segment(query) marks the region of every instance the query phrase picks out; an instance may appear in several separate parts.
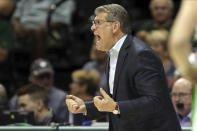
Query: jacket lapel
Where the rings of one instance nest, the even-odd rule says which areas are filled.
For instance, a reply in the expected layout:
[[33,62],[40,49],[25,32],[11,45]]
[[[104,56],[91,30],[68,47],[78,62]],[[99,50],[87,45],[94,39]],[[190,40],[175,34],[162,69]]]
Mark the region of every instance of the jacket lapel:
[[116,66],[116,68],[114,80],[113,96],[114,99],[116,96],[116,94],[118,86],[119,79],[121,72],[122,69],[126,58],[128,54],[128,51],[126,49],[130,46],[129,41],[129,37],[130,39],[129,35],[128,35],[123,44],[120,50]]

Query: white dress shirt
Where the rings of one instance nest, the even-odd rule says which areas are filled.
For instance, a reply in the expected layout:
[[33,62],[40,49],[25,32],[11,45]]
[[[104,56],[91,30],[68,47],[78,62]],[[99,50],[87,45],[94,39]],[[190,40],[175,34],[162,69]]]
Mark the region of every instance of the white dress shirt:
[[115,75],[116,67],[117,62],[120,49],[122,47],[123,43],[125,40],[127,35],[124,35],[109,51],[110,60],[110,64],[109,77],[109,83],[110,93],[113,94],[114,83],[114,79]]

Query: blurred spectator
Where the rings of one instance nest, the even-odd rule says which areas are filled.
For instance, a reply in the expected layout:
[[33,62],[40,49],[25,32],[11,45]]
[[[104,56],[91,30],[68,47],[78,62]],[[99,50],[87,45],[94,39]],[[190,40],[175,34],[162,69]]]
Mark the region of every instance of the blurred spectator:
[[[29,79],[33,84],[36,84],[45,88],[48,93],[49,97],[49,106],[53,111],[55,113],[56,117],[65,122],[68,122],[68,118],[69,116],[67,107],[65,103],[66,93],[59,89],[53,86],[54,76],[54,71],[51,64],[46,60],[41,58],[40,58],[38,59],[37,59],[32,63],[30,71],[31,73]],[[9,105],[11,109],[17,109],[18,107],[17,98],[16,94],[10,101]]]
[[0,56],[0,60],[1,62],[5,60],[7,57],[9,50],[10,49],[14,47],[14,35],[13,28],[10,22],[10,18],[15,8],[15,2],[14,4],[13,0],[1,0],[0,3],[0,26],[1,24],[0,29],[0,51],[1,55]]
[[92,71],[87,70],[83,69],[79,69],[81,70],[75,70],[72,74],[72,83],[70,85],[70,94],[77,96],[85,101],[89,101],[92,100],[95,95],[96,90],[99,88],[100,77],[98,73],[97,72],[92,70]]
[[156,52],[160,57],[160,58],[162,61],[164,68],[165,72],[168,82],[168,84],[171,90],[172,83],[173,85],[174,73],[176,69],[169,55],[168,46],[167,48],[168,36],[168,31],[164,30],[154,30],[147,34],[146,38],[146,42],[150,45],[152,49],[156,51]]
[[[57,3],[61,0],[21,0],[17,2],[17,6],[13,16],[13,23],[17,38],[18,42],[18,46],[22,46],[22,48],[32,49],[32,56],[33,58],[42,57],[45,53],[46,48],[51,44],[51,41],[47,41],[47,35],[48,29],[46,25],[47,21],[48,13],[50,8],[55,8],[56,6],[51,7],[53,3],[54,4]],[[75,4],[74,0],[65,0],[53,13],[51,19],[50,27],[57,30],[66,27],[64,26],[69,26],[71,23],[72,14],[75,8]]]
[[192,105],[192,98],[193,94],[194,86],[190,81],[184,78],[180,78],[175,82],[173,86],[171,95],[172,97],[172,101],[177,114],[177,116],[182,127],[183,126],[191,126],[191,121],[192,111],[191,113]]
[[57,122],[57,120],[55,118],[55,116],[50,108],[48,108],[48,104],[49,100],[48,98],[48,94],[44,88],[39,86],[39,85],[32,84],[28,84],[18,89],[16,93],[18,97],[18,101],[20,108],[21,111],[33,112],[34,114],[35,125],[50,125],[51,122]]
[[[96,71],[90,71],[82,69],[78,70],[75,70],[72,74],[72,81],[70,85],[70,94],[73,95],[74,95],[84,100],[84,101],[88,101],[93,100],[93,96],[94,97],[96,92],[99,87],[100,76],[99,75]],[[74,124],[75,125],[83,125],[87,123],[87,122],[85,118],[82,114],[71,114],[70,112],[69,122]]]
[[1,110],[7,107],[7,93],[5,88],[1,83],[0,86],[0,110]]
[[145,22],[144,23],[139,29],[136,35],[136,36],[142,40],[145,40],[147,33],[153,30],[160,29],[165,29],[169,31],[172,25],[172,21],[174,5],[173,0],[151,0],[150,3],[150,8],[152,16],[152,20],[149,20]]
[[15,8],[15,2],[12,0],[1,0],[0,3],[0,62],[1,62],[5,61],[8,55],[10,49],[14,47],[14,31],[12,26],[10,22],[10,18]]
[[100,76],[100,87],[106,86],[107,82],[106,76],[105,73],[105,69],[106,63],[107,53],[105,52],[100,51],[96,49],[96,39],[94,38],[90,54],[91,60],[92,61],[87,62],[83,67],[83,69],[90,70],[94,70],[98,72]]
[[15,2],[12,0],[0,0],[0,79],[1,83],[5,86],[8,93],[9,94],[10,94],[12,85],[11,69],[11,65],[9,59],[9,55],[11,51],[11,49],[15,47],[14,40],[14,32],[13,27],[10,21],[10,19],[15,8]]

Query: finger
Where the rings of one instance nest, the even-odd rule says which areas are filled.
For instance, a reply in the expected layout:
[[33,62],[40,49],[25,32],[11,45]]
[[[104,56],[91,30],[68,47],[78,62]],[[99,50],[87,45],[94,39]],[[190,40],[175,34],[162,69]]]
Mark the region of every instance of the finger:
[[108,98],[112,98],[105,92],[106,91],[102,89],[104,88],[100,88],[100,92],[101,94],[104,98],[104,99]]
[[72,99],[72,95],[68,95],[67,94],[66,99]]
[[71,99],[67,99],[66,102],[67,106],[68,104],[68,108],[71,112],[75,112],[79,107],[77,103],[73,100]]
[[66,99],[66,103],[68,107],[69,110],[71,110],[71,106],[72,108],[70,100],[72,99]]
[[70,99],[66,99],[66,103],[67,105],[71,104],[75,102],[76,103],[74,100]]
[[102,101],[100,97],[99,96],[95,96],[97,97],[94,97],[94,104],[97,108],[99,110],[101,105],[101,101]]
[[79,106],[76,104],[72,104],[72,109],[76,111],[77,111],[78,108],[79,110]]
[[66,99],[70,99],[75,100],[79,97],[77,97],[73,95],[68,95],[67,94]]
[[80,106],[77,110],[78,110],[78,113],[83,113],[87,112],[86,106],[84,105]]
[[95,96],[93,100],[99,102],[101,102],[103,99],[103,97],[101,96]]
[[70,102],[70,99],[67,99],[65,100],[67,105],[69,106]]

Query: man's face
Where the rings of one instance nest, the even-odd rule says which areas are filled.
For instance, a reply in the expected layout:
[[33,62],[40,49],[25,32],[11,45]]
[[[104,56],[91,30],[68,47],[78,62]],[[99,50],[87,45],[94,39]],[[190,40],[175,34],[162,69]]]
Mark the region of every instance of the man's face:
[[112,22],[108,22],[106,19],[107,15],[107,13],[103,13],[104,12],[100,13],[96,14],[98,15],[94,18],[94,22],[97,24],[93,24],[91,27],[92,32],[93,31],[96,38],[96,48],[101,51],[108,51],[112,48],[115,43],[114,42],[113,36],[112,25],[113,23]]
[[70,89],[70,94],[77,96],[81,94],[85,94],[86,90],[83,85],[80,84],[80,82],[79,78],[72,78],[72,81],[69,87]]
[[151,12],[154,20],[158,23],[161,24],[165,23],[167,21],[172,18],[173,11],[172,10],[172,9],[169,4],[168,0],[154,0],[152,4]]
[[20,108],[20,110],[29,112],[33,111],[34,113],[36,110],[37,105],[35,101],[32,101],[32,100],[29,95],[21,95],[23,96],[19,96],[18,101]]
[[173,87],[171,95],[172,95],[172,101],[176,111],[178,113],[182,116],[187,116],[191,110],[192,102],[192,94],[191,90],[192,88],[190,83],[188,83],[188,81],[184,79],[183,79],[176,81]]
[[31,77],[31,82],[34,84],[38,84],[38,85],[43,87],[48,90],[52,85],[53,83],[53,74],[47,73],[43,73],[45,74],[41,74],[37,76],[36,76],[32,74]]
[[27,94],[25,95],[19,96],[18,99],[18,103],[21,111],[32,112],[34,113],[34,118],[37,123],[39,121],[38,117],[39,119],[40,111],[40,107],[39,100],[32,100],[30,96]]

